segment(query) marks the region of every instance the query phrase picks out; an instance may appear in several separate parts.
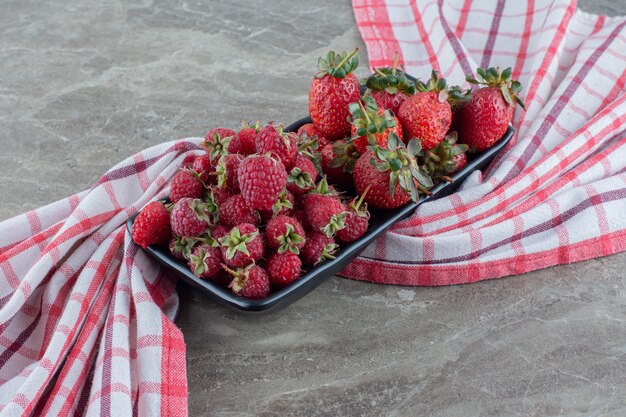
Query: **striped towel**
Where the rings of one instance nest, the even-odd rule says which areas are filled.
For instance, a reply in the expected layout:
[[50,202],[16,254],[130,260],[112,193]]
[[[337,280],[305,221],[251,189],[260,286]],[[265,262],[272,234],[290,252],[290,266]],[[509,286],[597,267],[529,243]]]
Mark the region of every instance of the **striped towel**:
[[391,0],[353,0],[354,13],[373,67],[391,65],[395,51],[399,52],[407,73],[427,79],[432,68],[437,69],[453,84],[459,84],[478,66],[514,67],[513,76],[526,86],[522,96],[528,111],[516,110],[513,124],[518,132],[502,155],[483,174],[476,172],[462,186],[459,192],[447,198],[422,205],[412,217],[396,226],[341,273],[347,277],[381,283],[413,285],[441,285],[465,283],[523,273],[558,264],[565,264],[626,251],[626,18],[610,18],[588,14],[576,9],[576,1],[557,0],[553,1]]

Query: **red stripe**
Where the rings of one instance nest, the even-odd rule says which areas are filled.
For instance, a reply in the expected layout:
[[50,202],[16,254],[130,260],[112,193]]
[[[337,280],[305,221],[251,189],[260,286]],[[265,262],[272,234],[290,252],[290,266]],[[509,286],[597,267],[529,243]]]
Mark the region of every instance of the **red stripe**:
[[495,43],[495,40],[498,32],[504,6],[504,0],[498,0],[495,11],[492,16],[493,18],[491,27],[487,41],[486,45],[482,54],[481,67],[486,68],[489,66]]
[[521,44],[518,52],[512,74],[512,79],[518,80],[523,67],[525,66],[525,62],[526,56],[528,49],[529,41],[531,33],[533,21],[534,0],[527,0],[527,11],[525,17],[524,29],[521,40]]
[[431,43],[429,38],[426,33],[423,23],[421,14],[417,7],[417,1],[410,1],[414,19],[416,23],[421,40],[426,50],[430,64],[435,71],[440,71],[438,60]]
[[469,14],[471,5],[472,5],[472,0],[464,0],[462,8],[460,11],[460,15],[459,22],[457,26],[455,31],[457,38],[461,39],[464,33]]

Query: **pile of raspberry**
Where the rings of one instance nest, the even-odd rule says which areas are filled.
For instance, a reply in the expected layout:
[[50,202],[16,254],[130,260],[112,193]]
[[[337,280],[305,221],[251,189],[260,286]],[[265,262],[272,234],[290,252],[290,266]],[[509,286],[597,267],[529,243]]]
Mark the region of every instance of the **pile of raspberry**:
[[148,204],[137,217],[133,226],[132,237],[137,244],[145,248],[149,245],[168,245],[172,255],[185,262],[195,276],[226,286],[235,294],[252,299],[260,299],[300,278],[304,270],[334,257],[341,245],[356,240],[367,231],[370,215],[362,197],[347,197],[353,181],[345,165],[353,150],[345,141],[330,142],[313,124],[306,124],[295,133],[285,131],[282,125],[243,124],[238,132],[225,128],[215,128],[208,132],[202,145],[207,153],[196,157],[191,165],[182,167],[172,180],[169,203],[158,201]]

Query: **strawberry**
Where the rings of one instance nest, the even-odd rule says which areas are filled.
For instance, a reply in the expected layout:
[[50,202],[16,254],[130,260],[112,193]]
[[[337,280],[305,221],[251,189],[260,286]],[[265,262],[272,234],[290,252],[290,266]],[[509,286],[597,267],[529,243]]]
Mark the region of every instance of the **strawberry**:
[[170,253],[179,259],[187,260],[191,254],[198,241],[195,237],[182,237],[174,235],[170,241],[169,246]]
[[228,153],[238,153],[242,155],[253,155],[256,151],[256,138],[260,128],[260,122],[256,122],[253,126],[251,123],[243,123],[241,128],[232,138],[228,146]]
[[244,268],[231,269],[227,267],[223,267],[233,278],[228,287],[236,294],[243,297],[251,299],[261,299],[267,297],[270,293],[270,283],[268,275],[264,269],[254,264],[250,264]]
[[335,259],[334,253],[338,250],[338,246],[335,242],[334,238],[326,236],[325,234],[313,231],[307,234],[305,246],[301,249],[301,256],[303,263],[310,266],[314,266],[328,259]]
[[184,198],[176,202],[172,210],[170,218],[171,228],[176,235],[183,237],[193,237],[201,235],[206,231],[210,224],[210,214],[208,211],[208,205],[200,199]]
[[287,174],[284,165],[279,161],[267,155],[252,155],[246,157],[239,166],[237,173],[241,192],[249,207],[260,210],[270,210],[278,199],[279,195],[284,188],[287,182]]
[[273,205],[271,210],[261,211],[261,215],[264,220],[268,220],[276,216],[281,215],[291,216],[295,204],[295,200],[294,195],[285,189],[283,189],[279,195],[278,199],[274,205]]
[[284,125],[279,125],[275,126],[270,124],[262,128],[256,138],[256,151],[260,154],[269,154],[280,160],[285,167],[290,167],[293,159],[298,151],[297,136],[295,133],[284,131]]
[[344,220],[347,213],[344,206],[335,191],[329,188],[326,177],[323,177],[317,188],[306,195],[304,205],[308,220],[313,230],[319,231],[324,233],[329,237],[333,236],[337,231],[345,227]]
[[317,178],[318,173],[314,164],[308,156],[299,153],[295,158],[289,174],[287,178],[287,188],[291,193],[299,195],[306,193],[315,187],[315,181]]
[[287,285],[298,279],[301,275],[301,271],[302,263],[298,255],[290,252],[286,252],[282,253],[274,253],[268,258],[266,266],[270,281],[273,284],[281,286]]
[[313,123],[306,123],[299,128],[297,132],[298,136],[303,140],[315,140],[317,144],[317,149],[321,149],[325,146],[331,142]]
[[391,132],[395,132],[402,140],[402,128],[397,118],[389,111],[380,110],[374,100],[371,96],[366,95],[361,100],[356,103],[350,103],[350,109],[351,115],[350,119],[352,136],[350,140],[354,145],[357,152],[364,153],[367,149],[367,145],[377,145],[383,147],[387,146],[388,137]]
[[170,224],[170,213],[162,202],[156,201],[147,204],[135,219],[132,229],[132,237],[135,243],[145,249],[148,245],[157,244],[167,244],[172,234]]
[[361,154],[356,151],[353,143],[348,143],[344,140],[338,140],[333,143],[328,145],[322,149],[321,153],[322,161],[322,171],[332,183],[337,185],[343,189],[349,188],[353,185],[352,174],[354,164]]
[[349,109],[349,104],[357,101],[360,97],[360,84],[353,72],[358,66],[357,48],[349,54],[345,52],[337,53],[330,51],[318,61],[318,72],[312,82],[309,92],[309,113],[314,124],[328,140],[340,139],[348,135],[350,130],[350,125],[347,119],[350,114]]
[[484,86],[474,91],[471,100],[466,104],[459,108],[457,118],[457,126],[461,141],[469,146],[472,152],[478,152],[490,148],[504,135],[512,118],[514,108],[516,103],[525,109],[524,102],[517,96],[523,87],[517,80],[511,80],[511,67],[501,72],[498,68],[489,68],[485,70],[479,67],[477,71],[480,81],[468,75],[466,79],[470,83]]
[[221,270],[222,257],[220,249],[209,245],[204,244],[196,247],[193,252],[189,257],[188,264],[192,272],[195,276],[208,279],[213,278],[219,274]]
[[243,161],[244,157],[238,154],[229,154],[220,158],[214,173],[217,175],[217,186],[220,188],[225,189],[231,194],[236,194],[240,192],[240,187],[237,174],[240,163]]
[[365,200],[371,207],[382,209],[392,209],[402,206],[410,200],[417,201],[420,193],[429,194],[427,189],[433,186],[431,178],[421,171],[416,158],[421,153],[420,141],[412,138],[406,148],[396,134],[390,134],[388,144],[389,149],[384,149],[376,146],[364,153],[355,164],[353,174],[355,187],[358,194],[363,195],[369,187]]
[[283,215],[279,215],[269,220],[266,226],[266,232],[268,247],[277,249],[278,254],[288,251],[298,255],[300,249],[305,245],[305,232],[302,226],[295,218]]
[[261,217],[258,211],[253,209],[248,206],[244,198],[241,194],[237,194],[230,197],[223,203],[219,207],[219,217],[221,224],[228,227],[232,227],[240,223],[250,223],[254,225],[261,225]]
[[398,71],[398,54],[396,51],[392,68],[375,68],[374,73],[367,79],[366,83],[369,93],[380,109],[389,110],[397,115],[401,105],[407,98],[415,93],[416,89],[414,83],[407,78],[403,69]]
[[173,178],[169,197],[170,197],[171,202],[175,203],[183,198],[200,198],[204,195],[205,189],[204,185],[196,173],[188,169],[185,169],[178,172]]
[[348,213],[345,219],[345,223],[346,227],[337,232],[337,237],[341,242],[348,243],[357,239],[364,235],[368,228],[370,216],[370,214],[367,209],[367,203],[363,203],[365,197],[369,189],[366,189],[360,198],[354,198],[349,205],[347,209]]
[[458,171],[467,164],[466,152],[469,146],[463,144],[457,144],[457,133],[451,131],[437,147],[425,152],[418,160],[419,164],[424,172],[433,178],[440,178],[448,181],[452,181],[448,176]]
[[209,155],[202,155],[195,158],[192,165],[191,169],[198,177],[204,184],[211,184],[215,182],[215,176],[211,175],[214,170]]
[[227,149],[232,138],[235,134],[234,130],[226,128],[214,128],[209,131],[205,137],[205,140],[199,145],[204,148],[205,148],[209,157],[212,162],[219,160],[224,155],[228,153]]
[[262,236],[254,225],[247,223],[241,223],[231,229],[227,235],[218,239],[221,246],[222,256],[226,264],[231,267],[238,267],[250,264],[260,260],[264,252],[264,244]]
[[446,89],[446,80],[442,78],[438,78],[437,72],[433,70],[431,79],[425,84],[418,81],[417,86],[418,92],[404,101],[400,107],[398,114],[398,118],[403,126],[406,139],[414,138],[418,138],[421,142],[422,149],[427,150],[434,148],[442,141],[450,127],[452,115],[451,106],[448,102],[448,93]]

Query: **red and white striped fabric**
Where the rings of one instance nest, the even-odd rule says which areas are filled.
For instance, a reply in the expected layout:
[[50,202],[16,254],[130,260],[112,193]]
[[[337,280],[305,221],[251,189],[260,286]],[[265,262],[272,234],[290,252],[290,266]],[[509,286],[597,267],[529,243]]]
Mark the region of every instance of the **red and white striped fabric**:
[[194,138],[152,147],[126,160],[106,173],[90,190],[0,223],[0,416],[187,416],[187,396],[185,346],[182,333],[171,321],[179,306],[174,281],[140,249],[133,243],[125,227],[126,220],[151,200],[163,197],[167,191],[166,185],[184,160],[202,152],[197,145],[201,139]]
[[626,250],[626,18],[610,18],[588,14],[576,9],[576,1],[558,0],[553,1],[391,0],[353,0],[354,13],[373,67],[391,65],[394,52],[398,50],[408,73],[427,79],[432,68],[438,69],[452,84],[463,84],[465,74],[473,72],[477,66],[514,67],[513,76],[526,87],[523,95],[528,111],[516,111],[514,123],[518,133],[502,156],[482,175],[477,172],[468,179],[457,194],[422,206],[411,218],[396,226],[342,272],[347,277],[381,283],[416,285],[442,285],[464,283],[522,273],[558,264],[570,263]]

